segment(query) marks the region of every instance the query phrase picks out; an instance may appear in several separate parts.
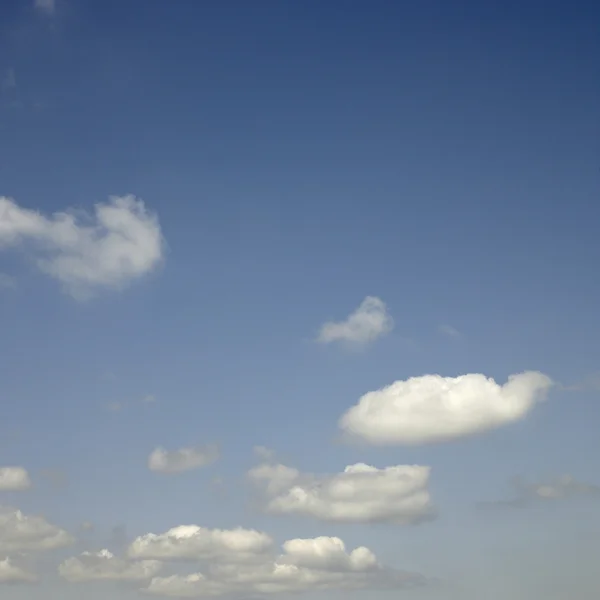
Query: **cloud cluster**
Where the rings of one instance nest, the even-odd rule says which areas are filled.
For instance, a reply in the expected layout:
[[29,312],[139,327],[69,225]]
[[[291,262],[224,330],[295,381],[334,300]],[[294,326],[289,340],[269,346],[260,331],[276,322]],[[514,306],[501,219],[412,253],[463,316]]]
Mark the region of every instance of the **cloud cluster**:
[[399,524],[411,524],[431,518],[434,513],[433,506],[428,487],[430,476],[430,467],[411,465],[392,466],[381,469],[361,463],[345,467],[344,472],[331,475],[303,474],[296,470],[280,464],[262,464],[250,470],[248,476],[253,483],[261,487],[265,496],[264,508],[269,513],[282,515],[294,514],[326,521],[363,523],[384,522]]
[[150,272],[161,263],[164,253],[164,244],[160,226],[156,215],[148,211],[142,201],[131,195],[111,198],[107,203],[95,204],[95,218],[84,217],[88,224],[79,221],[73,211],[58,213],[47,217],[33,210],[22,208],[10,198],[0,197],[0,247],[22,246],[33,254],[38,268],[48,275],[60,281],[65,289],[76,298],[87,298],[100,288],[121,288],[130,282]]
[[162,562],[154,560],[133,561],[119,558],[104,548],[98,552],[84,552],[79,556],[66,559],[59,567],[59,575],[70,582],[85,582],[106,580],[130,582],[142,582],[150,579],[156,575],[162,567]]
[[201,468],[211,464],[219,458],[219,448],[215,445],[207,445],[203,446],[182,448],[174,451],[169,451],[161,447],[156,448],[150,455],[148,459],[148,468],[153,471],[170,474]]
[[359,307],[343,322],[327,322],[321,328],[316,340],[321,343],[344,342],[354,344],[365,344],[391,332],[394,326],[393,318],[389,315],[385,303],[377,297],[367,296]]
[[23,514],[20,510],[8,507],[0,507],[0,554],[10,554],[16,552],[30,552],[51,550],[69,545],[74,541],[71,535],[64,530],[48,522],[41,516],[32,516]]
[[448,441],[498,428],[522,419],[543,399],[552,382],[550,378],[540,372],[526,372],[510,376],[507,383],[499,385],[493,379],[480,374],[468,374],[456,377],[443,377],[439,375],[426,375],[398,381],[386,387],[363,395],[355,406],[349,409],[339,420],[339,427],[350,439],[355,438],[376,445],[413,445]]
[[228,595],[279,594],[325,590],[343,590],[411,587],[423,583],[423,577],[417,574],[400,572],[382,567],[375,556],[368,548],[360,547],[348,552],[342,540],[334,537],[320,537],[312,539],[294,539],[283,543],[283,553],[276,557],[272,557],[257,564],[218,563],[211,566],[207,574],[197,573],[153,578],[144,591],[152,594],[175,597],[216,597]]
[[31,488],[32,483],[29,475],[25,468],[16,466],[14,467],[4,467],[0,468],[0,491],[23,491]]
[[273,542],[272,538],[265,533],[250,529],[238,528],[229,530],[204,528],[196,525],[181,525],[161,534],[148,533],[135,539],[128,548],[128,556],[133,559],[168,560],[178,559],[193,560],[219,560],[234,563],[241,563],[255,560],[257,556],[261,556],[271,549]]

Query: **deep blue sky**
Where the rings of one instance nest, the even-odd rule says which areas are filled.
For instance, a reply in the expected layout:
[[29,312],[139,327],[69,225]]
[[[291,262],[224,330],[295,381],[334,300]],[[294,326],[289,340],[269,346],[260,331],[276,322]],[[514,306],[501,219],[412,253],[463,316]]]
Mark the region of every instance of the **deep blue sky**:
[[[428,464],[434,467],[433,491],[445,519],[401,534],[417,549],[417,567],[453,571],[462,540],[510,530],[509,549],[528,522],[520,513],[481,518],[474,503],[510,494],[507,480],[517,473],[533,478],[566,471],[585,481],[598,480],[598,390],[558,391],[524,423],[448,446],[411,449],[352,449],[332,443],[338,416],[365,392],[408,377],[437,372],[446,376],[482,372],[503,383],[509,374],[535,368],[565,385],[578,385],[599,370],[600,351],[598,221],[600,217],[600,9],[595,2],[513,1],[331,1],[57,0],[53,14],[39,14],[27,0],[4,0],[0,6],[0,170],[0,194],[47,215],[73,207],[88,211],[111,195],[136,194],[158,215],[168,248],[162,268],[129,288],[78,303],[32,266],[27,256],[12,250],[0,254],[0,271],[16,280],[16,289],[0,290],[0,462],[66,471],[70,485],[57,491],[41,484],[18,504],[72,528],[88,518],[106,530],[124,522],[133,536],[190,521],[225,527],[245,523],[289,536],[305,534],[284,521],[249,515],[238,490],[254,444],[269,445],[304,471],[334,472],[353,462]],[[396,322],[394,332],[361,353],[316,345],[312,341],[321,323],[346,317],[368,294],[383,298]],[[210,471],[163,483],[145,469],[146,455],[158,443],[173,448],[208,441],[222,443],[223,460]],[[406,547],[396,548],[389,534],[353,526],[334,533],[377,550],[411,559]],[[532,598],[542,590],[534,576],[510,571],[512,598]],[[215,475],[223,475],[231,486],[227,503],[197,493]],[[496,597],[465,567],[460,598]],[[584,528],[571,507],[564,518],[538,513],[529,532],[551,523]],[[437,332],[445,323],[463,334],[456,340]],[[490,581],[504,573],[490,558]],[[593,588],[584,588],[571,596],[591,599]],[[156,405],[139,404],[146,394],[156,395]],[[106,411],[110,402],[124,403],[122,412]]]

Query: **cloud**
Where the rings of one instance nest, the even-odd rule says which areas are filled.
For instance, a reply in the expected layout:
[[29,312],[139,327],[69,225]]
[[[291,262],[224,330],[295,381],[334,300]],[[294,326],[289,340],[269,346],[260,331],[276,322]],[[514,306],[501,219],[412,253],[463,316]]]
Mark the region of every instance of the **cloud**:
[[37,576],[30,572],[16,565],[9,556],[2,560],[0,560],[0,584],[32,583],[37,581]]
[[148,211],[142,201],[130,195],[121,197],[111,197],[109,202],[96,204],[94,218],[87,217],[91,224],[81,223],[72,211],[60,213],[47,217],[38,212],[20,207],[11,199],[0,196],[0,247],[25,246],[33,253],[37,267],[46,274],[60,281],[64,289],[77,299],[86,299],[101,289],[121,289],[129,283],[154,270],[164,257],[164,244],[158,219],[155,214]]
[[492,379],[480,374],[468,374],[457,377],[443,377],[439,375],[426,375],[398,381],[386,387],[363,395],[357,404],[348,410],[340,419],[338,425],[349,439],[359,439],[375,445],[413,445],[448,441],[488,431],[517,421],[527,416],[537,403],[545,399],[546,392],[553,384],[550,378],[540,372],[526,372],[510,376],[507,383],[501,386]]
[[106,580],[130,582],[136,582],[148,580],[155,576],[162,567],[162,562],[154,560],[133,561],[119,558],[104,548],[98,552],[83,552],[80,556],[69,558],[59,565],[59,575],[71,583]]
[[253,452],[256,457],[262,460],[267,461],[273,460],[275,456],[275,451],[267,447],[258,445],[253,447]]
[[516,478],[511,482],[514,492],[513,498],[483,502],[478,505],[482,508],[523,508],[535,502],[554,501],[579,496],[600,496],[600,486],[578,481],[570,475],[563,475],[542,481],[529,482],[521,478]]
[[39,11],[48,14],[54,14],[56,7],[55,0],[34,0],[34,8]]
[[367,296],[359,307],[343,322],[327,322],[321,328],[317,338],[320,343],[344,342],[356,344],[365,344],[373,341],[379,337],[387,334],[393,329],[394,321],[387,311],[385,303],[377,297]]
[[219,451],[216,445],[205,445],[207,446],[190,447],[172,451],[168,451],[161,447],[156,448],[150,455],[148,459],[148,468],[153,471],[170,474],[201,468],[211,464],[219,458]]
[[0,468],[0,491],[23,491],[31,488],[32,484],[30,477],[27,471],[22,467],[6,467]]
[[152,594],[175,597],[211,597],[227,595],[276,594],[330,590],[350,591],[356,589],[393,589],[423,584],[425,580],[421,575],[388,569],[380,565],[375,555],[367,547],[360,547],[348,552],[343,541],[335,537],[319,537],[312,539],[295,539],[284,542],[282,555],[258,565],[239,565],[227,564],[213,566],[207,575],[201,573],[154,578],[144,591]]
[[130,545],[127,553],[130,558],[137,559],[171,560],[176,559],[197,560],[201,559],[218,560],[234,563],[254,561],[270,549],[273,543],[272,538],[265,533],[254,530],[239,528],[229,530],[204,528],[196,525],[181,525],[161,534],[150,533],[136,538]]
[[0,273],[0,289],[14,290],[18,286],[15,278],[4,273]]
[[363,523],[384,522],[398,524],[414,524],[433,517],[434,511],[428,488],[431,468],[422,466],[393,466],[380,469],[361,463],[346,467],[342,473],[331,475],[303,474],[296,470],[279,464],[274,465],[264,464],[250,470],[248,476],[252,482],[262,488],[265,494],[264,511],[273,514],[285,515],[294,514],[326,521]]
[[48,522],[42,516],[29,516],[16,509],[8,507],[0,507],[0,553],[11,553],[19,551],[44,551],[64,547],[74,542],[72,536],[60,528]]
[[93,531],[95,528],[94,523],[90,521],[85,521],[81,523],[80,528],[83,531],[90,532],[88,531]]
[[9,68],[6,72],[4,77],[2,80],[0,87],[5,90],[14,89],[17,87],[17,83],[15,70],[13,68]]
[[460,331],[459,331],[455,328],[449,325],[441,325],[439,328],[439,332],[450,337],[458,338],[463,336],[462,335]]

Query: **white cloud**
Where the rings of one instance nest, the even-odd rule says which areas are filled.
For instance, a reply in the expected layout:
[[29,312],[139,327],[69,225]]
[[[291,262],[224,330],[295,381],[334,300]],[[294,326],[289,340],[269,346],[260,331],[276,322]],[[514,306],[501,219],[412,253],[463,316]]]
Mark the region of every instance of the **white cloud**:
[[259,445],[253,447],[253,451],[254,455],[262,460],[268,461],[272,460],[275,456],[274,450],[264,446]]
[[265,493],[265,511],[274,514],[295,514],[327,521],[366,523],[371,522],[386,522],[398,524],[414,523],[433,517],[433,507],[428,487],[431,468],[423,466],[393,466],[381,469],[360,463],[346,467],[342,473],[331,475],[303,474],[296,470],[282,465],[263,464],[249,471],[248,475],[252,482],[262,487]]
[[142,201],[132,196],[110,197],[110,202],[95,204],[95,219],[89,224],[80,223],[73,212],[56,213],[49,218],[33,210],[22,208],[9,198],[0,197],[0,248],[28,244],[36,259],[36,264],[43,272],[60,281],[65,289],[76,298],[85,299],[101,288],[120,289],[130,282],[150,272],[160,264],[164,253],[164,244],[157,216],[148,211]]
[[462,336],[461,332],[457,330],[457,329],[449,325],[441,325],[439,328],[440,333],[441,333],[450,337],[452,337],[457,338]]
[[34,0],[34,8],[38,10],[47,14],[54,14],[56,7],[55,0]]
[[385,303],[377,297],[367,296],[359,307],[343,322],[327,322],[321,328],[316,340],[322,343],[343,342],[358,344],[364,344],[372,341],[388,333],[393,329],[394,321],[387,311]]
[[501,386],[492,379],[480,374],[468,374],[457,377],[443,377],[439,375],[425,375],[395,382],[389,386],[363,395],[355,406],[349,409],[340,419],[339,426],[349,438],[357,438],[372,444],[386,444],[411,445],[447,441],[497,428],[524,418],[545,396],[552,383],[550,378],[540,372],[526,372],[510,376],[507,383]]
[[32,484],[28,472],[22,467],[14,466],[16,467],[4,467],[0,468],[0,491],[23,491],[31,488]]
[[0,507],[0,553],[10,553],[20,551],[43,551],[63,547],[73,543],[73,537],[62,529],[48,522],[42,516],[29,516],[16,509],[8,507]]
[[216,445],[208,445],[204,446],[183,448],[172,451],[168,451],[161,447],[156,448],[150,455],[148,459],[148,468],[153,471],[170,474],[204,467],[216,461],[219,457],[219,451]]
[[185,576],[155,577],[145,591],[153,594],[174,597],[211,597],[227,595],[280,594],[325,590],[388,589],[414,586],[424,583],[424,578],[417,574],[400,572],[382,567],[375,556],[368,548],[360,547],[348,553],[342,540],[334,537],[320,537],[312,539],[295,539],[284,542],[282,555],[258,565],[237,565],[227,564],[213,566],[208,574],[197,573]]
[[128,556],[134,559],[144,559],[167,560],[178,559],[197,560],[201,559],[218,560],[237,563],[241,562],[254,561],[261,556],[271,548],[273,541],[270,536],[262,532],[240,528],[230,530],[214,529],[209,529],[194,525],[183,525],[171,529],[162,534],[156,534],[150,533],[137,538],[129,545]]
[[27,570],[20,567],[13,562],[10,557],[6,557],[4,560],[0,560],[0,584],[31,583],[37,582],[37,576]]
[[59,565],[59,575],[70,582],[83,582],[107,580],[131,582],[146,581],[157,575],[162,567],[162,562],[154,560],[133,561],[119,558],[106,549],[98,552],[83,552],[80,556],[69,558]]

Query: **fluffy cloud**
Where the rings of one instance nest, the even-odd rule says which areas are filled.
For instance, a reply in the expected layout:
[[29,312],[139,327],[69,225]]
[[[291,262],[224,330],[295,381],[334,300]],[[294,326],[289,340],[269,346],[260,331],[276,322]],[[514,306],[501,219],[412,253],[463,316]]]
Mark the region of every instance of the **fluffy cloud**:
[[8,556],[5,560],[0,560],[0,584],[30,583],[37,582],[37,576],[15,564]]
[[296,470],[282,465],[263,464],[249,471],[248,475],[251,481],[263,488],[266,497],[265,510],[273,514],[295,514],[327,521],[366,523],[371,522],[386,522],[398,524],[408,524],[418,522],[433,517],[433,507],[428,488],[431,468],[423,466],[393,466],[381,469],[360,463],[345,467],[344,472],[333,475],[323,475],[303,474]]
[[28,473],[23,467],[4,467],[0,469],[0,491],[21,491],[29,489],[32,484]]
[[0,247],[18,246],[29,242],[36,258],[36,264],[43,272],[60,281],[68,292],[78,298],[87,297],[99,288],[121,288],[129,282],[153,270],[163,258],[164,246],[160,227],[157,216],[147,210],[143,202],[132,196],[111,197],[108,203],[95,204],[95,217],[90,224],[81,223],[72,212],[56,213],[49,218],[33,210],[22,208],[11,199],[0,196]]
[[0,507],[0,553],[10,553],[20,551],[45,551],[70,545],[74,540],[66,531],[48,522],[42,516],[27,516],[20,511],[9,507]]
[[105,549],[98,552],[84,552],[78,557],[72,557],[65,560],[59,567],[59,574],[69,582],[84,582],[106,580],[133,582],[149,580],[156,575],[162,567],[162,562],[155,560],[132,561],[119,558]]
[[359,547],[348,553],[341,538],[320,537],[312,539],[296,539],[287,541],[283,546],[284,553],[259,565],[237,565],[227,564],[214,566],[207,575],[200,573],[184,576],[155,577],[145,591],[157,595],[177,597],[211,597],[227,595],[280,594],[325,590],[342,590],[410,587],[424,582],[424,578],[420,575],[395,571],[382,567],[373,553],[365,547]]
[[500,385],[492,379],[480,374],[469,374],[456,377],[443,377],[439,375],[426,375],[396,382],[379,390],[370,392],[362,396],[357,404],[346,412],[339,421],[339,426],[349,438],[357,438],[372,444],[384,444],[412,445],[447,441],[491,430],[524,418],[545,396],[552,383],[550,378],[540,372],[527,372],[510,376],[506,384]]
[[133,559],[149,559],[162,560],[179,559],[196,560],[203,559],[230,562],[234,563],[254,561],[269,551],[273,543],[272,538],[265,533],[254,530],[239,528],[228,530],[204,528],[196,525],[183,525],[171,529],[161,534],[150,533],[136,538],[130,545],[128,549],[128,556]]
[[372,341],[388,333],[393,329],[394,321],[387,311],[385,303],[377,297],[367,296],[356,311],[351,314],[344,322],[327,322],[321,328],[316,340],[322,343],[341,342],[347,342],[357,344],[364,344]]
[[205,446],[184,448],[172,451],[168,451],[161,447],[155,449],[150,455],[148,461],[148,468],[154,471],[171,474],[199,468],[209,465],[218,459],[219,455],[218,448],[214,445],[207,445]]

